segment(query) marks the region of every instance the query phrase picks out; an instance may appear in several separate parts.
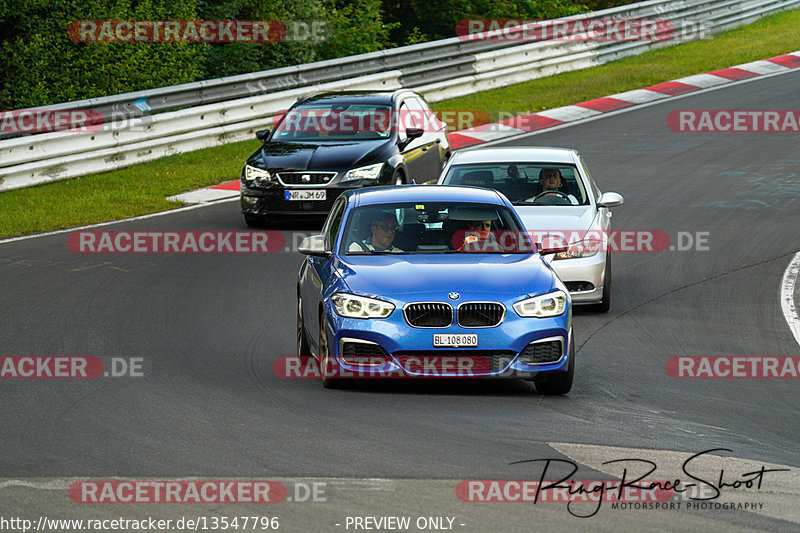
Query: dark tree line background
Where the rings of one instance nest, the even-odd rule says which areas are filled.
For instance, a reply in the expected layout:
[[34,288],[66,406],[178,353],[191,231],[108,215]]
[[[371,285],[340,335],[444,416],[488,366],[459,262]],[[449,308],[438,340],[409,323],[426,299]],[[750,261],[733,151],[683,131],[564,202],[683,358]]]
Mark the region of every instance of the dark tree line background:
[[[515,18],[546,19],[627,4],[630,0],[363,0],[163,0],[0,0],[0,110],[20,109],[164,86],[322,60],[454,36],[457,22],[471,18]],[[84,19],[177,20],[223,19],[299,21],[326,20],[325,40],[286,40],[274,43],[242,44],[148,43],[76,43],[69,39],[67,29],[70,22]]]

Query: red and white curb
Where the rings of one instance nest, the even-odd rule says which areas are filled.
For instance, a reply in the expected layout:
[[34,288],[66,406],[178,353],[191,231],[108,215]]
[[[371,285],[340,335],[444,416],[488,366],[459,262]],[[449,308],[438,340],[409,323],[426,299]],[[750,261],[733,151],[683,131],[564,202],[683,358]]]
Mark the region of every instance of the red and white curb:
[[[535,131],[541,130],[627,108],[751,78],[800,68],[800,50],[791,53],[710,72],[688,76],[642,88],[536,113],[519,116],[509,119],[449,133],[450,145],[454,150]],[[171,196],[168,200],[189,203],[205,203],[239,196],[239,179],[211,187]]]
[[457,149],[544,129],[651,102],[746,79],[800,68],[800,50],[791,53],[706,73],[693,75],[639,89],[629,91],[532,114],[524,115],[501,121],[454,132],[449,135],[451,147]]
[[234,181],[226,182],[210,187],[196,190],[168,197],[167,200],[181,202],[189,204],[208,203],[224,199],[238,197],[240,192],[239,179]]

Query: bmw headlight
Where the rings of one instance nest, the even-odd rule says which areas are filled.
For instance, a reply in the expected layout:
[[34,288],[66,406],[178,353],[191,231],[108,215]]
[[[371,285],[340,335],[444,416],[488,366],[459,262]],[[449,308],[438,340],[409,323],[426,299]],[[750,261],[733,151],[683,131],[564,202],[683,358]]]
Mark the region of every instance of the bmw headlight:
[[385,163],[379,163],[350,170],[349,170],[342,179],[341,182],[356,180],[377,180]]
[[560,315],[564,313],[566,309],[568,298],[566,293],[560,289],[552,292],[516,302],[513,307],[517,314],[522,317],[551,317]]
[[274,177],[266,170],[254,167],[249,165],[245,165],[244,176],[246,182],[255,182],[256,185],[265,185],[275,183]]
[[590,257],[596,255],[602,247],[602,242],[598,240],[585,240],[570,244],[567,251],[559,253],[554,256],[554,260]]
[[378,299],[370,298],[344,293],[336,293],[330,297],[335,310],[340,316],[350,318],[387,318],[395,308],[394,304]]

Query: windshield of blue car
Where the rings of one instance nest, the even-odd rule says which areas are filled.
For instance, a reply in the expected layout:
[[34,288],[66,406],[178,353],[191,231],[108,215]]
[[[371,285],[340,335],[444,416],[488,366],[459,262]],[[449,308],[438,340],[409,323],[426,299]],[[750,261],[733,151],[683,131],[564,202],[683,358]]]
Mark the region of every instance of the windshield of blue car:
[[340,247],[340,255],[480,253],[503,254],[534,254],[535,248],[529,235],[524,231],[514,213],[504,205],[455,202],[427,202],[417,203],[405,202],[364,206],[353,209],[348,217]]
[[283,141],[314,141],[373,140],[385,139],[390,136],[392,125],[391,107],[386,105],[366,104],[311,104],[304,106],[299,106],[289,110],[275,129],[272,140]]
[[525,206],[530,205],[565,205],[563,206],[588,205],[589,201],[583,181],[574,165],[556,163],[507,162],[503,163],[452,164],[441,183],[448,185],[469,185],[495,189],[501,192],[515,205]]

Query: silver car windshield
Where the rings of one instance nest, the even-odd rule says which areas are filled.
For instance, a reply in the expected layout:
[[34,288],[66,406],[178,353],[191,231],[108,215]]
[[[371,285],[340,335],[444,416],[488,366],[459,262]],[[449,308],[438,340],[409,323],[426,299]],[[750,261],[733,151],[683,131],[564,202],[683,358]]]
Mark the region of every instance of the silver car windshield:
[[574,165],[542,162],[536,163],[494,163],[451,165],[442,183],[448,185],[469,185],[495,189],[501,192],[515,205],[589,205],[589,200],[583,182]]
[[455,202],[433,202],[413,203],[402,203],[365,206],[354,209],[349,215],[341,243],[340,254],[347,255],[474,253],[531,254],[535,249],[530,236],[525,232],[510,209],[501,205]]

